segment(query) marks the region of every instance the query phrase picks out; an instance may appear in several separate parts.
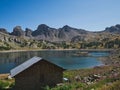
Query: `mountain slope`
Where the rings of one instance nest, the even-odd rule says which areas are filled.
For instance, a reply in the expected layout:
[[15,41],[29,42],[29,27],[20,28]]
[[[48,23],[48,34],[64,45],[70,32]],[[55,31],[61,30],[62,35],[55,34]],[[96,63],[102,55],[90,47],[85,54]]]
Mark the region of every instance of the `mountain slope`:
[[120,24],[117,24],[117,25],[109,27],[106,28],[103,32],[116,33],[120,34]]
[[63,27],[58,29],[52,28],[44,24],[42,24],[38,26],[37,30],[33,31],[32,36],[36,38],[34,39],[40,40],[55,41],[71,41],[72,38],[76,36],[83,35],[87,34],[89,32],[82,29],[79,29],[73,28],[67,25],[63,26]]
[[31,48],[51,49],[60,48],[116,48],[120,47],[120,25],[118,24],[114,26],[109,27],[104,30],[100,32],[91,32],[83,29],[79,29],[71,27],[67,25],[63,26],[63,27],[58,29],[50,27],[44,24],[40,24],[36,30],[32,30],[28,28],[25,29],[25,31],[20,27],[22,26],[17,26],[14,28],[12,33],[7,32],[7,30],[3,28],[0,28],[0,50],[5,49],[5,50],[12,49]]

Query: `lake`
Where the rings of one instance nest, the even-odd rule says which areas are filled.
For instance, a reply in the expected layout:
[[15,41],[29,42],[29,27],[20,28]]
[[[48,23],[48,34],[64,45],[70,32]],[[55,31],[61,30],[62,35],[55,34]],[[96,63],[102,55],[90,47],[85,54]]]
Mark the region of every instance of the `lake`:
[[62,51],[52,50],[49,50],[45,51],[34,51],[18,52],[12,52],[4,53],[0,53],[0,73],[9,73],[11,69],[15,67],[29,59],[33,57],[34,56],[38,56],[48,60],[49,61],[54,63],[66,69],[74,69],[89,68],[102,65],[104,64],[98,59],[101,57],[105,57],[109,55],[109,52],[105,51],[90,51],[89,54],[91,56],[85,56],[87,57],[83,56],[82,57],[80,56],[74,56],[74,54],[80,52],[79,50],[68,50]]

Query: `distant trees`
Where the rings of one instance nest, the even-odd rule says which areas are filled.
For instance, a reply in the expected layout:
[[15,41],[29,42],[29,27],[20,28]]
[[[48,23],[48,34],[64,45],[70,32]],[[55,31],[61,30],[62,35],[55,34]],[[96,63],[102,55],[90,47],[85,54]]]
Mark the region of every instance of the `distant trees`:
[[106,42],[104,47],[107,48],[120,48],[120,39],[116,38],[117,39]]
[[120,48],[120,39],[119,38],[115,38],[111,40],[109,38],[105,38],[100,41],[94,41],[84,42],[86,41],[81,42],[71,43],[72,48],[83,49],[97,49],[106,48],[111,49],[116,48]]
[[101,42],[97,42],[96,41],[92,42],[84,42],[78,43],[74,45],[75,47],[73,48],[84,49],[93,49],[101,47],[103,44]]

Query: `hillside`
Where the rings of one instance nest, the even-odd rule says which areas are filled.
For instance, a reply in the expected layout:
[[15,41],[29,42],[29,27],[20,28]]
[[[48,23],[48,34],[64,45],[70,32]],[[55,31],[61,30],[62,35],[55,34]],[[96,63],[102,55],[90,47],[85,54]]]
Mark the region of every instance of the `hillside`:
[[104,30],[99,32],[91,32],[83,29],[79,29],[71,27],[67,25],[63,26],[62,28],[58,28],[58,29],[50,27],[44,24],[42,24],[38,26],[36,30],[31,30],[30,28],[26,28],[24,31],[21,26],[18,26],[14,27],[12,32],[11,33],[6,30],[7,29],[1,28],[0,29],[0,50],[18,49],[22,49],[20,48],[27,49],[35,49],[33,48],[40,49],[71,49],[75,48],[80,49],[91,49],[100,48],[98,49],[107,48],[119,48],[120,46],[120,25],[118,24],[114,26],[108,27]]

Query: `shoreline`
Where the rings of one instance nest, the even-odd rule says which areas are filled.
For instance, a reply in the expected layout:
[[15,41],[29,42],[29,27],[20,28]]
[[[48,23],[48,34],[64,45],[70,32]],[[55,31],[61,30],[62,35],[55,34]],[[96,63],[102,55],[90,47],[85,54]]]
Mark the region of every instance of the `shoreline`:
[[1,73],[0,76],[0,80],[7,78],[9,78],[7,77],[11,74],[9,73]]
[[[93,69],[97,67],[105,67],[111,65],[112,61],[111,61],[109,56],[107,57],[103,57],[99,59],[102,63],[102,65],[100,65],[88,68],[84,68],[85,69]],[[11,52],[22,52],[35,51],[46,51],[50,49],[43,49],[41,50],[14,50]],[[61,51],[64,50],[62,51],[73,50],[80,50],[78,49],[51,49],[54,51]],[[10,75],[10,73],[0,73],[0,80],[2,75],[3,77],[6,76]],[[99,49],[93,50],[94,49],[90,50],[92,49],[88,50],[89,49],[85,50],[87,49],[83,49],[80,51],[100,51]],[[112,51],[114,50],[105,49],[104,50],[100,50],[103,51]],[[3,51],[2,53],[7,53],[12,51]],[[82,68],[80,69],[75,69],[78,70],[84,69]],[[0,52],[1,53],[1,50]],[[111,55],[111,54],[110,53],[110,55]],[[72,69],[71,68],[71,70],[72,70]]]
[[6,50],[0,51],[0,53],[4,53],[15,52],[24,52],[37,51],[68,51],[75,50],[86,51],[90,52],[91,51],[112,51],[116,49],[20,49],[22,50],[18,49],[20,50]]
[[[65,51],[69,50],[67,51],[74,50],[87,51],[114,51],[111,49],[41,49],[37,50],[14,50],[4,51],[0,51],[0,53],[4,53],[17,52],[27,52],[34,51],[32,52],[37,51]],[[107,60],[111,58],[107,58],[109,57],[109,55],[106,59],[106,57],[103,57],[99,59],[102,63],[102,65],[94,66],[95,67],[90,67],[91,69],[97,67],[105,67],[107,65],[111,65],[109,64],[113,61]],[[9,73],[0,73],[0,75],[7,75],[11,73]],[[88,69],[89,68],[85,68],[83,69]],[[80,68],[82,69],[84,68]],[[78,70],[79,70],[79,69],[78,68]]]

